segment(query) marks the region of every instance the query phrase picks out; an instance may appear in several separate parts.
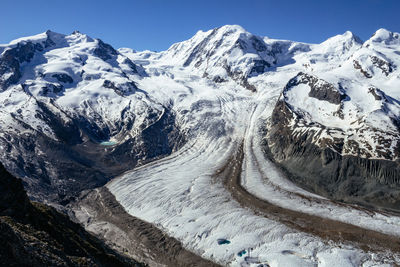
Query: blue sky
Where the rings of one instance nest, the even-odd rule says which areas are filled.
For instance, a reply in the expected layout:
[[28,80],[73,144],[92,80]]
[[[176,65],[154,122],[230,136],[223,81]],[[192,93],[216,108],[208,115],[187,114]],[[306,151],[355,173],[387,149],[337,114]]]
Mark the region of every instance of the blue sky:
[[165,50],[173,43],[187,39],[194,35],[198,30],[206,30],[227,24],[239,24],[251,33],[272,38],[285,39],[314,43],[319,43],[332,36],[349,30],[363,39],[367,39],[379,28],[386,28],[392,31],[400,32],[400,0],[337,0],[333,1],[317,0],[301,0],[294,1],[276,0],[272,1],[266,0],[203,0],[199,1],[155,0],[130,1],[126,0],[100,0],[96,1],[74,0],[63,1],[59,0],[46,1],[42,0],[2,0],[0,5],[2,12],[0,19],[0,43],[7,43],[16,38],[43,32],[48,29],[58,32],[68,34],[76,29],[95,38],[99,38],[117,48],[122,47],[129,47],[138,50],[143,50],[147,49],[156,51]]

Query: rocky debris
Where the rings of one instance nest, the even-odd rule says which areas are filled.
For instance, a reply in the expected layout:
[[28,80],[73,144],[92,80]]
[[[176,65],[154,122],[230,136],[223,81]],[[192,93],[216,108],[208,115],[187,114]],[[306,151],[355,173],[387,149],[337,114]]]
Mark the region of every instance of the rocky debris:
[[[350,32],[318,45],[310,45],[253,36],[237,26],[226,26],[205,33],[201,32],[189,41],[174,45],[167,51],[159,53],[148,52],[131,54],[130,59],[103,42],[77,33],[67,38],[48,32],[45,46],[44,34],[8,45],[2,46],[1,88],[8,91],[2,94],[0,147],[5,151],[1,156],[8,169],[23,179],[31,198],[65,205],[75,200],[82,190],[93,189],[128,170],[170,154],[198,133],[212,136],[214,140],[223,136],[239,138],[234,127],[245,131],[247,108],[268,105],[265,101],[277,98],[276,88],[284,88],[282,84],[298,73],[288,84],[273,113],[265,144],[266,152],[287,171],[292,180],[313,191],[335,199],[396,209],[399,203],[398,190],[399,178],[398,159],[400,144],[395,142],[399,136],[398,101],[389,96],[396,84],[398,49],[389,47],[362,46]],[[157,252],[168,260],[182,254],[178,244],[152,230],[148,233],[149,224],[133,220],[128,222],[137,223],[142,240],[154,238],[149,247],[157,245]],[[106,224],[98,228],[104,233],[110,223],[116,226],[119,222],[98,198],[92,198],[98,214],[88,214],[89,221],[96,216],[108,218]],[[235,85],[232,91],[211,82],[219,83],[232,80],[254,92],[257,86],[262,92],[252,95]],[[351,94],[355,91],[369,104],[351,106],[351,112],[344,113],[345,108],[352,104]],[[301,103],[295,107],[285,101],[285,94],[298,85],[302,89],[291,97]],[[341,128],[343,118],[367,108],[366,116],[353,116],[345,128]],[[143,68],[133,62],[144,65],[152,77],[142,79]],[[228,104],[237,103],[243,112],[228,108]],[[124,249],[121,244],[120,251],[135,254],[135,249]],[[164,255],[162,249],[166,245],[173,255]],[[25,77],[22,86],[8,86],[19,83],[20,77]],[[123,239],[130,230],[123,229],[122,234],[117,236]],[[158,90],[160,78],[165,82],[165,87]],[[311,115],[326,112],[315,121]],[[302,73],[306,67],[313,75]],[[326,81],[318,78],[318,74],[324,75]],[[46,78],[44,73],[57,74]],[[174,108],[179,112],[179,117],[175,117]],[[57,44],[57,49],[45,49]],[[88,221],[88,227],[98,227]],[[182,133],[180,127],[185,130],[189,137]],[[201,74],[210,79],[201,80]],[[206,85],[197,89],[195,84]],[[208,87],[218,90],[207,92]],[[362,73],[368,80],[359,75],[358,70]],[[135,87],[143,85],[144,91]],[[353,65],[356,71],[348,71]],[[3,232],[11,232],[5,226]],[[207,97],[219,99],[211,101]],[[312,111],[307,113],[308,106]]]
[[135,92],[138,89],[134,82],[130,82],[123,84],[118,85],[118,86],[113,82],[109,80],[105,80],[103,83],[103,87],[111,89],[113,89],[117,94],[122,96],[131,94]]
[[227,82],[227,80],[223,78],[218,75],[217,75],[215,76],[214,76],[212,80],[214,81],[212,82],[219,83]]
[[391,64],[388,62],[375,56],[370,56],[371,60],[374,66],[378,67],[383,72],[387,77],[393,70],[392,64]]
[[[358,226],[326,218],[321,218],[321,216],[301,212],[294,209],[282,207],[271,202],[266,199],[262,199],[251,194],[242,184],[242,176],[244,156],[243,145],[242,143],[226,162],[224,166],[214,173],[214,178],[222,181],[225,188],[240,205],[247,208],[272,220],[278,221],[292,229],[312,234],[326,240],[341,243],[346,243],[351,242],[352,246],[356,246],[369,253],[373,251],[389,250],[392,254],[400,251],[400,247],[396,245],[400,240],[399,237],[381,233],[376,231],[364,229]],[[287,192],[305,200],[310,201],[309,197],[291,192]],[[218,242],[225,243],[226,239],[219,239]],[[291,253],[291,251],[282,250],[282,253]],[[326,199],[321,201],[329,203],[331,201]],[[396,261],[393,257],[390,261]],[[278,185],[276,189],[281,189]]]
[[0,163],[0,261],[3,266],[144,266],[144,265],[119,254],[108,247],[101,241],[85,231],[81,226],[73,222],[66,216],[56,211],[55,209],[39,203],[30,202],[23,188],[21,180],[14,177],[7,172]]
[[69,205],[75,216],[87,229],[100,238],[104,239],[107,244],[117,251],[146,263],[150,266],[219,266],[216,264],[204,259],[197,255],[185,249],[179,241],[174,238],[170,237],[153,225],[128,214],[106,187],[101,187],[89,192],[85,192],[74,202]]
[[379,101],[383,100],[384,96],[384,93],[380,90],[379,89],[374,87],[370,87],[368,90],[368,92],[374,96],[375,100]]
[[237,72],[232,71],[229,65],[224,65],[224,67],[227,73],[228,77],[229,77],[245,88],[253,92],[255,92],[257,91],[255,86],[249,83],[247,77],[245,77],[241,71],[237,71]]
[[358,70],[367,78],[372,78],[372,75],[365,70],[364,70],[360,64],[357,60],[353,60],[353,64],[354,68]]

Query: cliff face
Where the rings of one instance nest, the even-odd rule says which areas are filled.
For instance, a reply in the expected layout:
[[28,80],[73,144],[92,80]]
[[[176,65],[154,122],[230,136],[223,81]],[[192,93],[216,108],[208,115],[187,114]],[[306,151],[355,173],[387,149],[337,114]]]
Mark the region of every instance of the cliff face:
[[[351,100],[334,85],[322,80],[300,72],[295,78],[288,82],[272,113],[269,123],[265,141],[265,147],[270,156],[287,171],[292,180],[301,186],[316,193],[338,200],[359,203],[393,209],[399,209],[400,199],[400,162],[398,158],[400,149],[398,135],[383,134],[378,127],[374,127],[366,121],[360,122],[355,132],[369,132],[370,140],[377,140],[382,143],[383,147],[366,145],[366,139],[360,139],[352,138],[352,128],[346,129],[330,126],[333,120],[345,120],[345,107]],[[306,98],[313,98],[322,103],[318,114],[307,112],[307,100],[302,103],[296,103],[290,94],[295,94],[301,85],[303,89],[308,86]],[[332,118],[323,125],[320,119],[326,111],[322,108],[330,105],[334,108],[328,113]],[[382,101],[386,96],[375,98],[376,101]],[[397,123],[393,123],[393,127],[397,127]]]
[[8,173],[0,163],[0,261],[3,266],[141,266],[141,264],[126,258],[118,254],[104,245],[101,241],[85,231],[81,226],[73,222],[66,216],[58,212],[53,208],[40,203],[30,202],[23,188],[21,180],[17,179]]

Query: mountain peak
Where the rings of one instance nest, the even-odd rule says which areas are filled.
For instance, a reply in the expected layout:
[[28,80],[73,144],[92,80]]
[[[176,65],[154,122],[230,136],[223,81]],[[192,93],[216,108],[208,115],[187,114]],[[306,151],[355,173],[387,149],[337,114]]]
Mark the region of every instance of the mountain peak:
[[35,35],[23,37],[13,40],[8,44],[12,46],[20,43],[31,42],[35,44],[38,43],[44,43],[46,47],[50,45],[52,45],[56,43],[60,40],[64,39],[66,35],[59,33],[54,32],[50,30],[46,30],[46,31]]
[[359,37],[352,32],[348,30],[349,31],[347,31],[341,36],[345,37],[355,40],[356,42],[362,44],[363,42]]
[[371,42],[377,43],[392,44],[399,44],[400,42],[400,38],[399,33],[392,32],[386,29],[382,28],[380,28],[373,34],[369,40]]
[[216,28],[218,31],[227,32],[237,32],[244,33],[248,32],[241,26],[239,25],[226,25]]
[[389,38],[393,33],[388,30],[384,28],[381,28],[377,30],[372,36],[374,37]]
[[341,56],[346,55],[350,52],[350,53],[356,49],[362,46],[363,43],[360,38],[355,35],[350,31],[346,31],[345,33],[336,35],[317,45],[314,51],[320,54],[324,54],[329,55],[340,58]]
[[323,44],[328,44],[328,43],[332,44],[343,43],[352,43],[361,44],[363,43],[361,39],[352,32],[351,31],[347,31],[342,34],[339,34],[330,38],[323,42]]

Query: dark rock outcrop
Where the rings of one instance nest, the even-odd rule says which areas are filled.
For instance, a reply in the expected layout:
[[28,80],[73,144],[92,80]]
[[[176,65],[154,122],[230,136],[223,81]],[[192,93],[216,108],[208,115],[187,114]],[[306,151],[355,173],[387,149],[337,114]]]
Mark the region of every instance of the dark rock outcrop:
[[315,98],[319,100],[327,101],[330,103],[338,105],[346,98],[346,94],[345,94],[331,84],[314,76],[301,72],[289,81],[284,90],[284,92],[297,85],[302,84],[307,84],[311,89],[308,96]]
[[118,52],[110,45],[103,42],[102,40],[98,39],[98,46],[93,52],[95,55],[105,61],[111,59],[113,55],[114,56],[118,55]]
[[128,140],[114,148],[107,158],[120,164],[126,163],[131,168],[136,165],[145,163],[150,161],[170,154],[181,147],[186,141],[184,136],[175,125],[175,116],[170,110],[166,109],[160,118],[154,118],[154,122],[148,127],[142,130],[141,133],[134,138]]
[[375,56],[370,56],[372,62],[374,66],[375,66],[380,69],[381,69],[382,73],[386,75],[387,76],[393,71],[393,67],[392,64],[382,59]]
[[49,96],[55,94],[55,95],[59,94],[64,91],[64,86],[60,84],[48,83],[46,85],[42,87],[42,90],[41,95],[45,96]]
[[[11,48],[6,50],[0,58],[0,92],[6,90],[9,86],[17,83],[22,76],[20,69],[20,64],[24,62],[30,62],[33,57],[37,51],[42,51],[47,48],[56,44],[51,40],[50,36],[51,32],[47,31],[46,33],[47,37],[45,41],[41,43],[34,43],[30,41],[27,42],[23,41],[19,43],[15,46]],[[5,75],[6,77],[2,76]]]
[[224,65],[224,67],[227,73],[227,75],[239,84],[245,88],[253,92],[256,92],[257,90],[255,86],[249,83],[247,77],[244,76],[242,72],[236,72],[232,71],[230,67],[228,65]]
[[372,76],[369,72],[362,68],[362,67],[359,62],[360,61],[354,60],[353,59],[353,64],[354,68],[358,70],[367,78],[372,78]]
[[131,94],[135,92],[138,89],[134,82],[131,82],[118,86],[113,82],[109,80],[105,80],[103,83],[103,87],[108,88],[114,90],[117,94],[122,96]]
[[62,73],[55,73],[57,74],[53,74],[52,77],[56,78],[59,82],[66,83],[73,83],[73,79],[69,75]]
[[267,68],[271,67],[271,64],[264,60],[254,60],[253,62],[253,66],[250,71],[249,76],[256,76],[256,75],[264,73]]
[[[5,48],[0,58],[0,92],[8,89],[25,94],[26,101],[33,106],[29,109],[19,108],[10,112],[10,118],[16,127],[4,125],[0,139],[0,148],[4,152],[0,157],[7,169],[16,176],[23,179],[29,197],[34,200],[65,204],[72,197],[82,190],[89,189],[103,185],[113,177],[121,173],[145,160],[165,156],[182,143],[171,139],[179,137],[164,131],[170,131],[179,135],[173,114],[166,107],[166,111],[152,109],[153,99],[149,100],[149,109],[137,115],[131,100],[121,111],[120,118],[108,118],[97,109],[98,99],[89,99],[78,103],[85,111],[78,111],[57,105],[57,98],[65,96],[66,90],[79,84],[80,78],[76,76],[77,70],[67,68],[63,71],[46,73],[42,70],[31,71],[37,65],[48,62],[44,53],[47,48],[64,47],[69,45],[63,35],[47,31],[42,39],[22,40]],[[127,77],[133,74],[146,75],[143,68],[134,64],[129,58],[123,58],[123,63],[117,62],[118,52],[111,46],[100,40],[94,42],[90,39],[94,55],[119,69],[117,73],[121,79],[103,79],[103,86],[124,97],[138,92],[142,93],[140,97],[148,97],[146,93],[137,88],[135,82]],[[119,139],[122,141],[111,148],[100,143],[111,138]],[[143,128],[133,129],[138,116],[142,120]],[[27,74],[36,76],[34,80],[24,81],[20,78]],[[74,59],[84,65],[86,61],[85,56],[79,56]],[[85,77],[85,71],[81,69],[81,79],[92,80],[91,76]],[[94,79],[99,79],[101,74],[92,74]],[[23,63],[29,66],[21,68]],[[12,89],[10,85],[19,85]],[[34,118],[30,124],[30,115]],[[14,98],[10,92],[9,97]]]
[[[34,44],[31,42],[27,42],[25,43],[19,43],[16,47],[6,50],[0,58],[0,91],[4,91],[7,87],[18,82],[22,75],[20,71],[20,64],[24,62],[29,62],[33,57],[36,50],[42,51],[43,47],[39,44]],[[4,75],[8,76],[4,78],[1,77]]]
[[55,209],[42,204],[30,202],[23,188],[21,180],[17,179],[7,172],[4,167],[0,163],[0,261],[2,266],[144,266],[135,261],[122,256],[108,247],[101,241],[87,232],[79,225],[73,222],[66,216],[56,211]]

